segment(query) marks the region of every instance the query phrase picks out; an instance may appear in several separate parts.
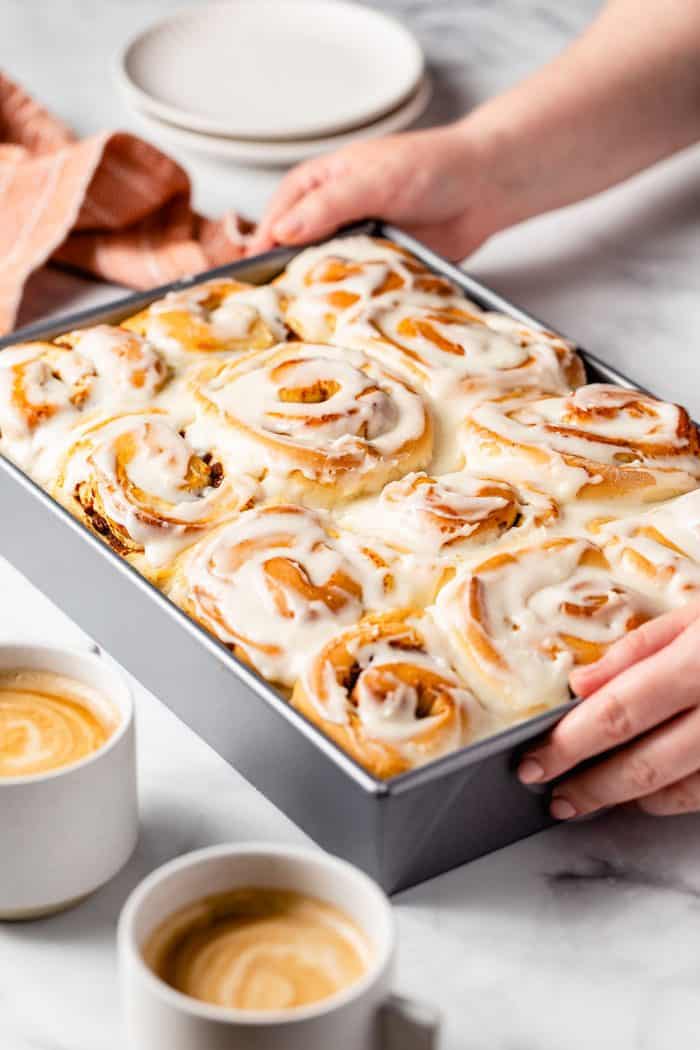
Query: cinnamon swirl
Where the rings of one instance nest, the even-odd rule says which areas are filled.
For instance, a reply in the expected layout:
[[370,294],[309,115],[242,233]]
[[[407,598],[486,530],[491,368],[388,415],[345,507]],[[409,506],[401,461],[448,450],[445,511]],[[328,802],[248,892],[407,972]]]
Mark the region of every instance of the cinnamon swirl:
[[440,591],[434,610],[435,618],[450,639],[458,669],[483,703],[509,721],[530,716],[566,700],[568,696],[568,675],[573,666],[595,661],[617,639],[663,610],[661,603],[619,581],[603,550],[585,539],[561,537],[527,548],[497,553],[479,564],[464,569]]
[[0,450],[32,473],[37,480],[46,483],[55,469],[62,445],[71,429],[95,417],[97,413],[118,407],[127,410],[148,405],[166,384],[169,374],[165,359],[152,345],[135,334],[105,325],[65,334],[51,342],[28,343],[6,348],[0,355]]
[[381,608],[416,597],[424,582],[420,574],[402,567],[399,552],[338,532],[324,514],[293,505],[280,505],[248,510],[185,553],[176,571],[170,596],[191,616],[269,680],[292,686],[309,651],[316,650],[338,629],[356,622],[367,609]]
[[559,508],[553,499],[530,487],[524,486],[518,491],[506,482],[482,478],[464,471],[434,477],[423,472],[411,473],[387,485],[378,496],[356,503],[340,513],[341,523],[390,539],[412,552],[433,557],[442,556],[448,559],[499,539],[513,529],[551,525],[559,518]]
[[255,286],[227,278],[220,278],[198,284],[184,290],[171,292],[142,311],[121,323],[123,327],[141,334],[179,363],[188,355],[225,351],[263,349],[285,340],[288,333],[281,315],[280,295],[271,285]]
[[436,304],[449,301],[466,302],[460,291],[446,279],[433,273],[409,253],[389,241],[360,235],[330,241],[323,245],[307,249],[295,257],[275,283],[282,289],[286,304],[285,317],[287,324],[301,339],[312,342],[330,342],[339,324],[356,314],[361,307],[373,301],[395,301],[398,296],[428,296]]
[[172,424],[165,413],[154,410],[144,414],[136,413],[107,418],[84,431],[67,454],[54,486],[54,494],[92,530],[152,579],[159,583],[174,555],[220,521],[254,502],[257,484],[249,475],[230,475],[212,449],[196,450]]
[[483,711],[453,669],[438,630],[429,618],[418,610],[405,609],[371,616],[331,638],[308,662],[293,691],[292,704],[367,770],[380,779],[390,778],[461,747],[475,738],[484,725]]
[[387,366],[404,374],[419,389],[425,389],[433,398],[465,401],[525,392],[564,394],[585,382],[583,366],[572,345],[551,332],[531,328],[510,317],[482,311],[466,300],[441,304],[415,297],[387,303],[384,296],[338,327],[333,340],[340,345],[357,346],[377,357]]
[[700,438],[686,411],[678,405],[662,402],[640,392],[601,384],[583,386],[567,397],[548,397],[537,400],[485,402],[474,408],[464,424],[461,436],[466,467],[496,477],[544,485],[561,499],[631,500],[649,502],[666,499],[697,487],[700,482]]
[[198,417],[189,431],[198,439],[219,441],[234,461],[266,475],[266,489],[276,498],[297,499],[326,507],[365,492],[377,491],[382,485],[407,471],[423,467],[431,457],[433,437],[430,413],[421,397],[402,380],[385,371],[377,362],[359,352],[322,345],[291,343],[226,361],[196,373],[191,388],[198,407]]
[[663,602],[667,608],[680,607],[700,597],[700,490],[696,490],[643,514],[594,524],[592,530],[614,569],[617,578]]

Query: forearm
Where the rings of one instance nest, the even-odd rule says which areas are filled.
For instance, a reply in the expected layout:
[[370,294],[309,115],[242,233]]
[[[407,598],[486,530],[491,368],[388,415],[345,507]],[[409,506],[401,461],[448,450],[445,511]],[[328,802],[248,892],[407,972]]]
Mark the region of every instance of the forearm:
[[476,147],[481,153],[488,177],[486,203],[497,229],[595,194],[700,139],[700,4],[695,0],[646,0],[612,0],[585,34],[553,62],[516,87],[481,106],[455,126],[469,148]]

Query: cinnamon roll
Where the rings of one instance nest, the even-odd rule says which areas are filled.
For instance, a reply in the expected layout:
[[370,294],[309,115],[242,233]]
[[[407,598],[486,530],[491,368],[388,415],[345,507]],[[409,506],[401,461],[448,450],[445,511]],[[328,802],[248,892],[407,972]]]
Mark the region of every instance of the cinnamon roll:
[[360,527],[369,533],[391,538],[408,550],[428,556],[449,558],[497,540],[515,527],[551,525],[559,518],[559,508],[552,498],[524,485],[520,491],[505,482],[483,478],[462,471],[435,477],[417,471],[387,485],[378,496],[356,503],[340,514],[340,521],[351,527]]
[[104,325],[66,334],[50,342],[34,342],[6,348],[0,355],[0,450],[32,473],[37,480],[46,484],[55,469],[58,455],[69,432],[104,411],[118,407],[127,410],[147,405],[162,390],[169,378],[168,366],[162,356],[152,345],[135,334]]
[[537,400],[484,402],[472,410],[463,427],[461,437],[465,464],[470,470],[512,480],[544,485],[560,499],[632,500],[649,502],[666,499],[697,487],[700,482],[700,438],[685,409],[636,391],[596,383],[580,388],[567,397],[548,397]]
[[568,699],[568,676],[573,666],[596,661],[613,642],[663,610],[660,602],[618,580],[604,550],[584,539],[561,537],[526,548],[498,553],[473,566],[463,569],[440,591],[434,610],[435,619],[449,637],[458,670],[485,705],[508,721],[533,715]]
[[430,413],[421,397],[403,380],[385,371],[377,362],[359,352],[322,345],[291,343],[226,361],[201,371],[194,378],[191,388],[198,407],[198,416],[190,430],[198,439],[215,437],[236,462],[247,463],[254,471],[266,474],[266,490],[277,498],[302,500],[317,505],[331,505],[365,492],[377,491],[382,485],[409,470],[422,468],[431,458],[433,438]]
[[219,278],[179,291],[170,292],[165,297],[150,304],[148,308],[122,322],[123,327],[143,335],[178,362],[189,354],[263,349],[285,340],[289,334],[282,319],[280,297],[276,289],[269,285],[255,286],[229,278]]
[[275,505],[250,510],[218,529],[184,554],[176,571],[169,595],[178,605],[265,677],[279,684],[292,686],[309,651],[316,650],[338,629],[356,622],[367,609],[383,608],[415,597],[421,576],[401,566],[399,552],[338,532],[325,514],[293,505]]
[[312,342],[330,342],[339,324],[351,317],[363,306],[373,301],[395,301],[398,296],[430,296],[432,303],[451,301],[466,302],[460,291],[446,279],[433,273],[409,253],[389,241],[360,235],[330,241],[323,245],[307,249],[295,257],[275,283],[282,289],[285,300],[285,316],[287,324],[301,339]]
[[253,504],[258,484],[248,474],[230,475],[213,449],[196,449],[172,424],[166,414],[153,409],[147,413],[134,413],[107,418],[84,431],[67,453],[54,486],[54,493],[81,521],[156,583],[168,576],[170,559],[220,521]]
[[596,535],[596,542],[601,545],[619,580],[662,601],[667,608],[680,607],[700,597],[700,490],[696,490],[645,513],[624,519],[614,519],[592,524],[592,530]]
[[332,637],[307,663],[293,693],[292,704],[363,767],[380,779],[390,778],[453,751],[472,741],[484,727],[484,712],[454,671],[436,625],[419,610],[406,609],[368,616],[354,626]]
[[525,392],[564,394],[585,382],[583,366],[572,345],[553,333],[533,328],[504,315],[482,311],[466,300],[441,304],[414,297],[387,303],[385,297],[373,303],[337,329],[333,341],[343,345],[360,347],[383,361],[387,366],[404,374],[419,389],[425,389],[433,398],[465,401]]

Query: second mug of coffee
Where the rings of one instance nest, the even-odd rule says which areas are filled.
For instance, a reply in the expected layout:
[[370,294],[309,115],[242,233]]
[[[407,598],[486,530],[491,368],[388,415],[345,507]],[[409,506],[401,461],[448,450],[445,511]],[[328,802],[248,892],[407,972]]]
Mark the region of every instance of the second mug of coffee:
[[103,885],[125,864],[134,849],[138,831],[135,738],[132,697],[126,683],[105,659],[89,653],[36,645],[0,644],[0,920],[32,919],[68,907]]
[[[265,845],[217,846],[174,860],[150,876],[131,894],[119,922],[119,961],[130,1048],[136,1050],[383,1050],[395,951],[395,928],[390,904],[378,885],[350,864],[317,850]],[[432,1037],[411,1045],[432,1047]],[[405,1016],[399,1022],[407,1033],[411,1020]]]

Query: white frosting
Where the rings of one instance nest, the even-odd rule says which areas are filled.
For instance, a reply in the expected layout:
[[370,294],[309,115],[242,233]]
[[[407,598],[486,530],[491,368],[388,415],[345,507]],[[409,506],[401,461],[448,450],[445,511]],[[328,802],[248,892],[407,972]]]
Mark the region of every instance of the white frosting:
[[[137,555],[135,563],[165,570],[155,577],[194,615],[271,680],[292,686],[305,662],[367,613],[437,604],[419,618],[426,649],[409,657],[427,671],[434,663],[455,680],[455,696],[477,694],[501,725],[564,699],[573,656],[565,636],[605,647],[636,621],[700,595],[700,489],[646,512],[642,500],[697,486],[700,476],[696,436],[682,410],[639,393],[598,384],[565,392],[578,382],[575,353],[564,340],[499,314],[481,311],[451,284],[385,243],[360,235],[301,252],[274,286],[251,287],[224,278],[170,294],[124,324],[144,327],[148,339],[121,328],[98,326],[54,342],[13,347],[0,353],[0,448],[43,484],[53,484],[68,504],[79,493],[92,514],[105,517],[115,547]],[[370,739],[400,748],[410,763],[427,761],[430,718],[417,718],[418,691],[390,667],[401,651],[381,642],[356,653],[362,668],[352,700]],[[630,490],[623,502],[610,484],[593,500],[606,468],[643,469],[658,482],[653,492]],[[483,624],[473,624],[466,588],[476,580],[488,631],[505,663],[484,661],[472,643]],[[348,696],[329,678],[325,716],[346,725]],[[604,549],[609,568],[578,564],[590,536]],[[289,499],[337,506],[329,513],[260,504]],[[517,551],[519,560],[500,569],[481,569],[490,555]],[[286,342],[290,327],[324,344]],[[542,552],[541,542],[573,536],[569,544]],[[205,467],[222,463],[223,483]],[[439,747],[460,746],[447,731]]]
[[694,560],[700,563],[700,488],[656,507],[645,515],[645,520],[666,536]]
[[[485,714],[473,695],[460,680],[451,664],[444,640],[429,616],[409,617],[389,635],[379,626],[369,630],[363,623],[336,639],[351,655],[356,666],[352,694],[337,680],[335,668],[325,649],[307,662],[303,677],[306,692],[321,718],[336,725],[349,726],[351,713],[360,720],[366,739],[391,745],[414,766],[465,745],[466,738],[475,739],[486,723]],[[441,694],[449,699],[454,711],[449,719],[439,714],[428,714],[419,710],[421,698],[418,682],[422,679],[432,684],[438,679]],[[421,741],[438,730],[439,737],[429,748],[421,747]],[[322,682],[322,695],[315,689],[314,680]],[[412,644],[404,644],[409,637]],[[418,648],[412,641],[418,639]]]
[[[412,551],[433,556],[471,546],[473,534],[493,515],[503,511],[516,497],[514,491],[503,483],[486,483],[475,477],[460,473],[433,478],[422,472],[409,474],[387,485],[378,496],[352,504],[340,515],[340,520],[351,527],[392,539]],[[484,490],[500,489],[500,495],[484,495]]]
[[379,495],[354,502],[339,512],[339,520],[349,527],[386,538],[417,554],[451,562],[476,548],[493,542],[513,528],[522,531],[545,524],[554,524],[560,512],[555,501],[537,490],[525,486],[519,491],[504,482],[485,479],[463,471],[433,477],[423,472],[412,473],[385,486]]
[[[550,397],[530,401],[484,402],[472,409],[460,435],[466,468],[517,482],[540,484],[560,499],[573,499],[584,484],[594,484],[603,479],[594,472],[596,462],[623,469],[641,468],[654,474],[659,481],[671,478],[679,488],[695,486],[693,479],[700,478],[700,459],[683,435],[683,410],[640,393],[594,383],[562,398]],[[586,462],[589,467],[566,461],[565,456]]]
[[386,296],[350,317],[337,327],[332,339],[335,344],[365,348],[393,368],[422,384],[434,399],[459,398],[463,405],[470,403],[487,390],[500,394],[517,389],[536,390],[541,393],[565,394],[570,388],[566,369],[576,361],[573,348],[563,340],[549,333],[532,328],[504,315],[483,312],[465,299],[460,303],[436,303],[434,297],[415,295],[386,303]]
[[281,289],[291,300],[287,308],[287,320],[305,339],[322,341],[331,337],[339,319],[353,319],[363,306],[374,300],[392,302],[400,295],[432,293],[435,304],[452,298],[461,303],[466,302],[460,291],[444,278],[437,278],[415,260],[389,245],[366,236],[360,236],[331,240],[322,246],[309,248],[294,258],[279,280]]
[[168,379],[167,366],[157,350],[136,334],[104,325],[69,334],[66,344],[32,343],[8,348],[0,354],[0,450],[34,475],[41,483],[46,483],[54,472],[61,453],[75,428],[88,422],[101,412],[132,409],[150,404]]
[[323,345],[291,343],[225,363],[213,376],[208,375],[192,385],[201,408],[191,433],[199,435],[210,434],[212,422],[223,444],[237,462],[246,462],[269,475],[268,487],[296,470],[310,480],[329,485],[346,470],[360,476],[370,470],[380,461],[400,463],[413,449],[413,443],[423,438],[430,425],[427,408],[418,394],[362,353]]
[[247,511],[195,547],[188,555],[181,580],[176,584],[175,598],[186,603],[193,614],[224,642],[241,648],[250,662],[268,679],[292,685],[309,653],[317,650],[337,629],[356,622],[367,608],[379,609],[409,603],[426,581],[420,572],[411,572],[401,565],[399,553],[386,546],[363,543],[353,536],[331,531],[329,516],[294,506],[282,505]]
[[[286,337],[287,331],[281,316],[280,296],[276,288],[270,285],[253,286],[226,279],[215,279],[181,291],[172,292],[151,304],[143,321],[145,333],[150,340],[169,355],[175,363],[182,363],[188,352],[205,351],[224,351],[235,348],[251,334],[258,320],[264,322],[274,342],[282,342]],[[207,346],[184,343],[178,337],[178,321],[190,319]],[[216,304],[209,302],[216,294]]]
[[[606,647],[624,635],[632,624],[662,612],[662,601],[616,582],[608,569],[585,563],[584,555],[596,547],[582,539],[570,539],[553,548],[542,545],[524,549],[497,565],[489,560],[460,572],[439,594],[434,610],[435,618],[452,639],[459,669],[479,695],[487,695],[490,704],[512,712],[565,701],[568,695],[568,676],[576,661],[570,637]],[[490,650],[484,654],[474,639],[479,637],[499,655],[496,663]]]
[[700,489],[696,490],[646,513],[612,521],[602,527],[595,539],[602,545],[618,579],[656,597],[661,596],[668,607],[679,607],[700,597]]
[[[543,423],[548,430],[549,439],[558,449],[584,455],[591,441],[595,447],[595,457],[599,462],[615,463],[628,444],[635,450],[640,446],[652,446],[648,455],[655,455],[654,445],[681,450],[688,448],[688,438],[680,434],[682,409],[671,403],[659,401],[636,391],[603,384],[591,384],[580,388],[566,398],[553,398],[543,399],[523,408],[516,417],[528,425]],[[556,431],[562,428],[571,428],[581,432],[583,439]],[[597,436],[608,440],[596,443]]]
[[171,424],[165,416],[153,413],[148,415],[125,415],[99,424],[85,433],[71,451],[66,463],[62,487],[67,498],[73,495],[80,484],[89,480],[99,496],[106,518],[122,527],[133,541],[142,547],[148,562],[155,566],[162,565],[223,517],[232,514],[254,498],[257,486],[251,477],[242,475],[231,478],[225,474],[219,486],[192,487],[189,471],[196,450]]

